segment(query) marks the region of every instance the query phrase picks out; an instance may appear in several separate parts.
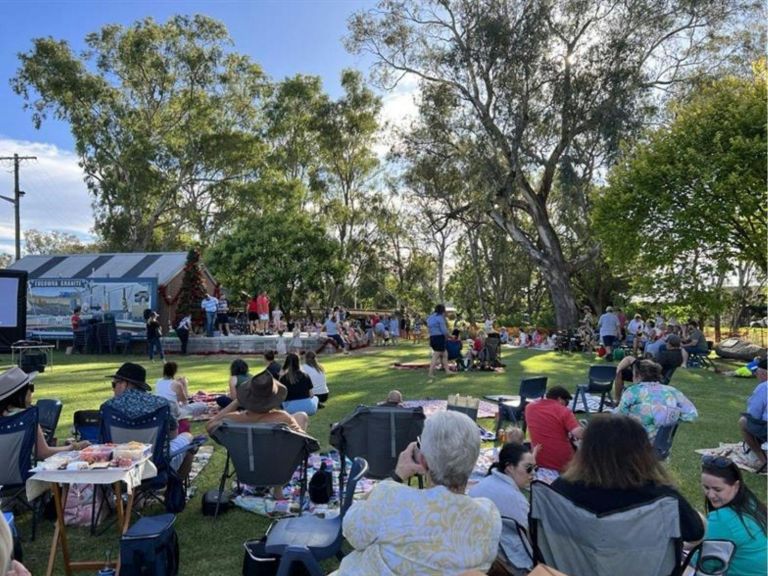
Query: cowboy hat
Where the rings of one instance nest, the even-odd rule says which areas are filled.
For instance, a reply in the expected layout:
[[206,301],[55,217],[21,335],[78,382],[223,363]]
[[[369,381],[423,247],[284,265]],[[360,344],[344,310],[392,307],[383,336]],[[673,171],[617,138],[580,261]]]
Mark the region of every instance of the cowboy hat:
[[30,382],[37,376],[38,372],[25,373],[24,371],[17,367],[13,367],[8,370],[0,374],[0,401],[11,396]]
[[138,364],[129,362],[125,362],[118,370],[115,374],[106,376],[105,378],[117,379],[125,381],[145,391],[151,391],[150,385],[146,383],[146,372],[145,368]]
[[287,388],[282,384],[276,381],[269,371],[265,370],[252,378],[249,382],[238,386],[237,391],[237,399],[240,406],[251,412],[264,413],[281,406],[287,395]]

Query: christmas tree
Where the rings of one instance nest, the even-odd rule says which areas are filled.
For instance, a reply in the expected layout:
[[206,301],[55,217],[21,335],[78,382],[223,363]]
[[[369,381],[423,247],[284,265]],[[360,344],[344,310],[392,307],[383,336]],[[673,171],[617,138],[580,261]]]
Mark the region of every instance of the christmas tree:
[[204,323],[203,312],[201,308],[201,301],[205,298],[206,292],[203,281],[203,275],[200,263],[200,253],[196,248],[189,251],[183,272],[182,284],[178,296],[178,302],[176,322],[188,314],[192,314],[192,321],[194,326],[202,326]]

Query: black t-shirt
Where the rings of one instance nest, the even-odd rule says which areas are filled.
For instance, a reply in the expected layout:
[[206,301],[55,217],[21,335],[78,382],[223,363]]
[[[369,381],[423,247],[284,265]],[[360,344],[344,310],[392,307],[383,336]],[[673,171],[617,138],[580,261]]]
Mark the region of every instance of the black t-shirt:
[[273,378],[278,379],[281,369],[281,367],[279,363],[275,361],[273,361],[267,366],[266,370],[269,371]]
[[309,376],[305,373],[300,371],[294,383],[290,383],[290,382],[285,374],[279,381],[286,386],[287,392],[286,401],[303,399],[311,397],[312,382]]
[[146,333],[147,339],[158,338],[160,337],[160,324],[157,320],[152,320],[147,323]]
[[658,362],[662,367],[665,372],[670,369],[678,367],[682,365],[682,351],[679,349],[668,349],[659,352],[658,358]]
[[561,478],[555,480],[550,486],[575,503],[597,514],[603,514],[646,503],[663,496],[670,496],[678,500],[681,536],[683,540],[688,542],[700,540],[704,535],[704,527],[701,517],[685,499],[672,487],[649,484],[642,488],[630,490],[609,489],[587,486],[581,483],[572,483]]

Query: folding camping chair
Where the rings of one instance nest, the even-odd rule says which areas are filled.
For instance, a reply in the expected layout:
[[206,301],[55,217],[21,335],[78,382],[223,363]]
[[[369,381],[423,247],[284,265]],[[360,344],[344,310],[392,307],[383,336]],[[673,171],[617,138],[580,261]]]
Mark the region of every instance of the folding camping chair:
[[43,431],[46,441],[49,446],[55,446],[55,435],[62,410],[62,405],[61,401],[54,399],[38,399],[35,404],[38,410],[39,424]]
[[[238,484],[242,483],[262,487],[281,486],[289,482],[297,468],[300,467],[300,513],[303,508],[307,482],[307,464],[310,453],[320,450],[317,440],[303,433],[297,432],[282,424],[239,424],[224,422],[212,432],[211,437],[227,450],[227,458],[219,485],[219,491],[214,519],[218,517],[219,507],[227,478],[236,475]],[[230,473],[230,461],[234,469]]]

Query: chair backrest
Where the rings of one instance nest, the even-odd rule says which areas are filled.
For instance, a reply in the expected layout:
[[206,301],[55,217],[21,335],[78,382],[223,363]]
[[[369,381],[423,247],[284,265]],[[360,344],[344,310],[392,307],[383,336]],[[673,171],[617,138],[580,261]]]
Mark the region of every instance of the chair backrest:
[[488,335],[485,342],[485,345],[491,348],[497,356],[499,354],[501,347],[501,339],[499,335],[495,333]]
[[678,428],[679,420],[672,423],[663,425],[657,429],[656,435],[654,439],[653,445],[657,458],[661,461],[665,460],[670,454],[675,435]]
[[62,405],[61,401],[54,399],[38,399],[35,403],[38,409],[38,418],[39,424],[43,431],[47,443],[50,444],[54,438],[62,410]]
[[680,565],[682,545],[680,534],[678,501],[672,497],[660,497],[650,502],[613,513],[599,515],[579,506],[545,483],[536,481],[531,486],[531,507],[530,516],[532,541],[538,559],[570,576],[668,576],[676,572]]
[[101,414],[99,410],[81,410],[74,412],[73,419],[73,427],[76,435],[79,440],[87,440],[92,443],[98,443],[100,436]]
[[695,576],[721,576],[727,574],[736,546],[734,542],[727,540],[703,540],[697,548],[699,552],[694,569]]
[[226,448],[240,482],[258,486],[268,486],[283,485],[289,481],[298,467],[311,453],[319,450],[319,444],[315,439],[305,434],[297,432],[282,424],[245,424],[224,422],[210,434],[213,439]]
[[341,505],[340,514],[342,518],[353,502],[354,493],[358,482],[365,476],[368,470],[368,463],[364,458],[356,457],[353,461],[352,467],[350,471],[343,498]]
[[353,458],[360,457],[365,458],[368,463],[368,476],[374,479],[382,479],[387,477],[395,467],[398,456],[407,445],[416,440],[423,430],[425,416],[422,407],[408,408],[380,406],[371,407],[359,406],[354,412],[343,419],[331,430],[330,444],[339,450],[343,457]]
[[38,408],[34,406],[11,416],[0,417],[0,452],[3,456],[4,465],[0,467],[0,485],[7,486],[23,484],[30,475],[29,470],[34,466],[36,454],[36,444],[38,420]]
[[449,360],[455,360],[461,357],[461,349],[462,343],[457,340],[448,339],[445,345]]
[[531,399],[539,399],[545,396],[547,387],[548,377],[523,378],[520,383],[519,394],[521,398],[521,403]]
[[596,387],[612,387],[616,374],[616,365],[601,364],[599,365],[591,365],[588,372],[588,383],[591,388]]
[[153,455],[152,460],[160,473],[166,470],[169,462],[168,425],[170,417],[170,407],[166,405],[159,408],[152,412],[137,418],[130,418],[107,404],[101,406],[100,438],[102,442],[123,443],[134,441],[153,445]]

